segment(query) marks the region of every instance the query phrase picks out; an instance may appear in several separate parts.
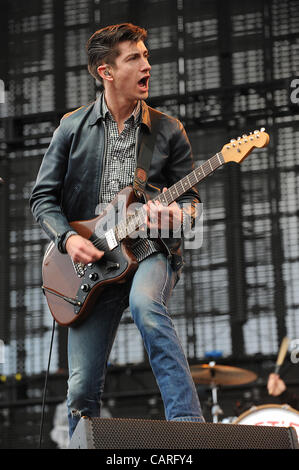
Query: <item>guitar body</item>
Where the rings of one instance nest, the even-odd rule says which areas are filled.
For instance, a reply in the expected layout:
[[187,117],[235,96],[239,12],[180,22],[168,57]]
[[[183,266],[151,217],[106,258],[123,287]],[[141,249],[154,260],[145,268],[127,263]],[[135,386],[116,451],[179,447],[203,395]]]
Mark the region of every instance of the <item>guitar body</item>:
[[[131,240],[127,239],[119,243],[111,250],[105,250],[105,254],[98,262],[84,266],[74,263],[69,255],[60,253],[52,241],[45,253],[42,266],[43,288],[51,313],[57,322],[63,326],[74,326],[87,316],[103,289],[111,284],[125,282],[138,269],[138,262],[130,250]],[[77,233],[85,238],[92,240],[95,234],[99,237],[107,231],[107,221],[115,219],[115,213],[120,220],[128,215],[128,209],[135,201],[133,188],[125,187],[105,211],[93,220],[73,222],[69,224]]]

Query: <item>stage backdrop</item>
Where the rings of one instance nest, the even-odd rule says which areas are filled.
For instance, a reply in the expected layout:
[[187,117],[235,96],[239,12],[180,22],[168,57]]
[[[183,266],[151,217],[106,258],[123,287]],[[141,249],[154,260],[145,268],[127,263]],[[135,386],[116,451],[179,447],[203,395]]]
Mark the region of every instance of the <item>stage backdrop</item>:
[[[0,335],[6,359],[0,364],[1,432],[4,425],[11,431],[3,446],[36,446],[43,379],[48,359],[52,322],[41,288],[41,264],[48,240],[31,216],[28,201],[41,161],[60,118],[66,112],[93,101],[99,92],[99,84],[87,73],[85,43],[94,31],[108,24],[129,21],[147,28],[150,59],[152,65],[149,104],[178,118],[184,123],[191,142],[197,166],[219,151],[231,139],[264,127],[271,137],[269,146],[250,155],[241,166],[228,164],[198,186],[203,205],[203,237],[201,246],[188,245],[184,248],[185,266],[169,307],[175,325],[191,364],[205,362],[217,352],[222,363],[257,369],[259,379],[255,386],[264,392],[266,379],[275,359],[282,338],[287,335],[294,340],[299,337],[299,229],[298,224],[299,76],[299,7],[295,0],[252,0],[248,1],[192,0],[3,0],[1,8],[0,31],[2,50],[0,61],[0,79],[4,89],[0,98],[0,175],[4,181],[0,186]],[[125,401],[129,416],[161,416],[161,403],[138,332],[128,311],[124,314],[110,359],[111,372],[106,397],[112,413],[119,417]],[[66,329],[57,328],[53,348],[47,420],[47,430],[51,429],[55,406],[64,400],[66,372]],[[16,438],[13,427],[17,420],[20,435]],[[237,414],[232,402],[226,413]],[[252,392],[249,388],[239,392],[239,397]],[[289,353],[287,359],[291,372],[293,367]],[[49,438],[47,446],[56,445]]]

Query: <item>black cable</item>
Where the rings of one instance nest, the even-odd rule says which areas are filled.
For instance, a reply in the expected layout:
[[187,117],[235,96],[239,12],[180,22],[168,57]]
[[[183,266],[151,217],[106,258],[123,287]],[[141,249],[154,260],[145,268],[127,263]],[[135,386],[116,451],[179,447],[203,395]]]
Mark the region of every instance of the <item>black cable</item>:
[[52,350],[54,336],[55,326],[55,319],[53,319],[52,333],[50,346],[48,362],[48,365],[46,373],[44,388],[43,395],[42,408],[41,417],[40,430],[39,443],[39,447],[41,450],[42,440],[42,436],[44,420],[44,413],[46,396],[47,384],[50,366]]

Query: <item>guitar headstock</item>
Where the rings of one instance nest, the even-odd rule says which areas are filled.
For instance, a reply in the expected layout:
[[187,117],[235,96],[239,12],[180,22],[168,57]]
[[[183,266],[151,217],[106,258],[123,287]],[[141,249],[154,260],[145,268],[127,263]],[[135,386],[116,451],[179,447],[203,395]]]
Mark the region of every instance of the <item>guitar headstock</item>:
[[256,130],[248,135],[244,135],[236,139],[232,139],[228,144],[224,145],[221,152],[226,163],[233,161],[239,163],[241,163],[254,148],[261,148],[267,146],[269,142],[269,135],[266,133],[264,128],[261,128],[260,131]]

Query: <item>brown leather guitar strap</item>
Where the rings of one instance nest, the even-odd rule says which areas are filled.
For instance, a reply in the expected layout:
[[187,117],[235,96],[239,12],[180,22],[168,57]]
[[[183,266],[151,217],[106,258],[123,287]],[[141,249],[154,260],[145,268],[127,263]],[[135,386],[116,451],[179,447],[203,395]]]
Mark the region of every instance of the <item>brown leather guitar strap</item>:
[[143,133],[137,158],[137,165],[135,171],[133,185],[134,190],[136,195],[138,199],[141,199],[145,193],[145,189],[148,177],[148,171],[150,167],[151,162],[157,134],[159,118],[159,113],[154,111],[155,110],[150,110],[151,118],[151,132]]

